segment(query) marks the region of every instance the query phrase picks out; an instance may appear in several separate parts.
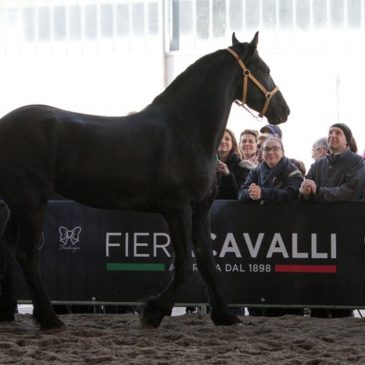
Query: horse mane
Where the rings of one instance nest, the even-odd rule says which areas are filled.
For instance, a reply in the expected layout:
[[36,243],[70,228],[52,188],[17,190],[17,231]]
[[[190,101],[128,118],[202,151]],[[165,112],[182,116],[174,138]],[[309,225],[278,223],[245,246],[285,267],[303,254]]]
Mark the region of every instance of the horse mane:
[[224,50],[218,50],[214,52],[204,56],[200,58],[188,67],[170,83],[165,90],[154,99],[153,103],[163,102],[165,98],[168,98],[172,95],[176,94],[177,92],[186,94],[190,93],[189,89],[190,90],[200,83],[200,81],[206,78],[206,76],[212,72],[212,67],[219,63],[221,64],[222,57],[224,54]]

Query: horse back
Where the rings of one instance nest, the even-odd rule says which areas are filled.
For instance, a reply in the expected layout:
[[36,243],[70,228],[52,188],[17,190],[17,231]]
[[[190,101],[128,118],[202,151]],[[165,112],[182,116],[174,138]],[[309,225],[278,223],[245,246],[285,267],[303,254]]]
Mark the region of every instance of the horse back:
[[147,110],[128,117],[104,117],[70,112],[47,106],[35,105],[20,108],[8,114],[0,120],[0,171],[4,171],[10,180],[16,178],[28,185],[44,185],[46,189],[55,191],[65,196],[89,205],[102,206],[109,205],[115,208],[145,206],[147,200],[152,204],[161,199],[166,199],[193,184],[186,161],[186,155],[189,151],[184,150],[183,138],[176,136],[169,127],[166,117],[162,116],[160,111]]

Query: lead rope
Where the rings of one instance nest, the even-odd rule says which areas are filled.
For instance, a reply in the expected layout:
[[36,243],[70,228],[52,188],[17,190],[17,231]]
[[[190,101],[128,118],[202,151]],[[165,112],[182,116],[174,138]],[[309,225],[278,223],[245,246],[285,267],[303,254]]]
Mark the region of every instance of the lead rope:
[[247,105],[241,104],[243,103],[237,100],[235,100],[234,103],[246,110],[253,118],[260,122],[261,121],[263,120],[263,117],[259,115],[255,115],[248,107],[245,106]]

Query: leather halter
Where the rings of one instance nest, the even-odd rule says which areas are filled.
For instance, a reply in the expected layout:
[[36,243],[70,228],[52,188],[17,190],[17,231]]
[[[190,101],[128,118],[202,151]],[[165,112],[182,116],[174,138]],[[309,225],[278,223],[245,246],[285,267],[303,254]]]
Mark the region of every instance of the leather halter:
[[262,118],[265,114],[268,108],[272,96],[280,89],[276,86],[272,91],[269,91],[255,78],[236,52],[230,48],[227,48],[227,51],[231,53],[238,63],[243,71],[243,87],[242,102],[236,102],[241,106],[247,110],[249,110],[245,107],[247,96],[248,79],[250,79],[259,89],[265,96],[266,100],[262,109],[259,113],[259,117]]

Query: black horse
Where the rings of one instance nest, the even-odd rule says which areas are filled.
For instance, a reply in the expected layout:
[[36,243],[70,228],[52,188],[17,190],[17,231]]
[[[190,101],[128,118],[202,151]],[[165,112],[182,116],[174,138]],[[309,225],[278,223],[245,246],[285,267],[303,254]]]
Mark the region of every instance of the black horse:
[[190,249],[194,248],[199,270],[206,284],[210,300],[211,318],[216,325],[231,325],[239,322],[238,318],[229,312],[217,286],[215,266],[210,243],[209,208],[214,199],[216,152],[225,129],[232,102],[239,98],[250,107],[266,115],[270,123],[278,124],[287,120],[289,109],[281,93],[277,91],[268,68],[259,56],[257,51],[258,33],[250,43],[240,43],[233,34],[231,48],[217,51],[201,58],[189,67],[142,111],[128,117],[105,117],[81,114],[41,105],[24,106],[9,113],[0,120],[0,193],[11,212],[0,246],[0,321],[14,321],[14,311],[17,301],[14,276],[15,259],[19,262],[31,292],[34,309],[33,315],[43,330],[63,326],[54,311],[40,278],[38,244],[42,231],[43,220],[49,197],[54,192],[84,204],[100,208],[158,212],[166,218],[173,243],[175,272],[171,281],[162,293],[147,300],[142,311],[143,324],[158,327],[164,316],[170,314],[179,291],[192,269]]

